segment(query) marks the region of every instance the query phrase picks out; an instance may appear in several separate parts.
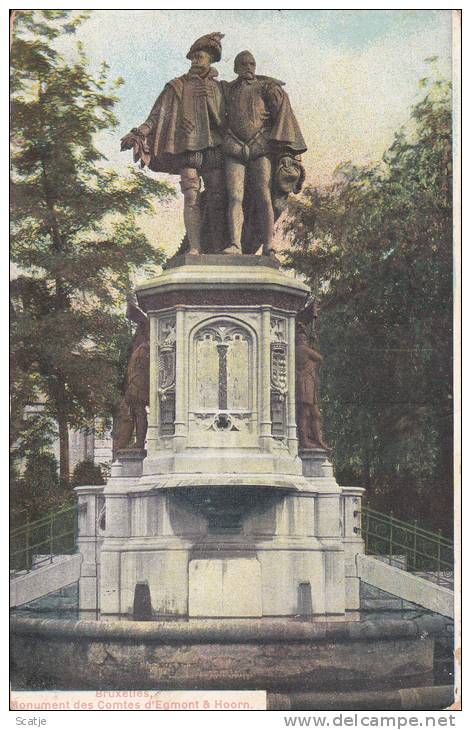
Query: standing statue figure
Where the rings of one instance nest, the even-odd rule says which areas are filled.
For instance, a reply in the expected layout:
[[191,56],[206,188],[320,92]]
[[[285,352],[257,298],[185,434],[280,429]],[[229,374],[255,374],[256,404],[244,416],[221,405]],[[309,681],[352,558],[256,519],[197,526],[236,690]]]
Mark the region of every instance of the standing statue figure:
[[318,392],[317,385],[318,381],[317,370],[318,365],[323,361],[321,354],[312,346],[308,332],[307,318],[314,312],[312,304],[298,315],[296,335],[296,415],[299,445],[301,449],[319,449],[330,450],[324,441],[322,430],[322,418],[318,403]]
[[226,120],[224,142],[225,167],[228,202],[228,222],[229,244],[223,251],[228,254],[253,253],[262,245],[263,255],[274,256],[273,243],[273,226],[290,191],[297,192],[301,189],[304,172],[298,156],[307,149],[286,93],[282,90],[283,83],[273,78],[255,75],[256,63],[250,51],[243,51],[236,56],[233,69],[239,77],[230,83],[222,82],[225,98]]
[[[224,102],[221,85],[215,78],[219,74],[210,64],[221,60],[221,33],[212,33],[195,40],[187,55],[192,64],[189,72],[167,83],[154,105],[146,122],[121,139],[121,150],[133,148],[135,161],[140,160],[142,166],[148,166],[150,170],[180,175],[182,192],[184,197],[184,219],[190,254],[199,254],[202,249],[202,233],[206,238],[203,244],[207,251],[222,250],[225,230],[225,190],[222,145],[222,126],[224,118]],[[204,182],[204,211],[201,199],[201,177]]]
[[[150,366],[149,349],[149,324],[147,316],[137,305],[132,297],[129,297],[126,316],[138,325],[133,339],[132,350],[127,366],[124,395],[119,404],[114,426],[114,451],[127,448],[144,449],[147,430],[147,412],[146,407],[149,403]],[[131,442],[134,434],[134,443]]]

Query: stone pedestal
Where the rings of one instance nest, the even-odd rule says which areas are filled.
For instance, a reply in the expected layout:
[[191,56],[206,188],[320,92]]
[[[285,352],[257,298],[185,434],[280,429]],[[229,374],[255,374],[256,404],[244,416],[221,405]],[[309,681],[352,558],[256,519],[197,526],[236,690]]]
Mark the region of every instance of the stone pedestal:
[[115,479],[121,477],[125,478],[134,477],[139,477],[142,475],[143,461],[147,453],[145,449],[131,448],[118,450],[117,452],[111,468],[111,476]]
[[302,282],[281,272],[277,263],[262,256],[185,256],[173,260],[159,277],[138,287],[137,296],[150,321],[150,405],[146,452],[119,451],[102,494],[107,518],[103,533],[95,536],[100,565],[96,602],[103,614],[131,613],[137,584],[148,582],[154,614],[199,617],[246,617],[341,614],[357,605],[349,561],[362,540],[352,532],[356,500],[360,494],[342,490],[335,481],[326,452],[317,449],[298,453],[295,395],[295,318],[310,291]]
[[79,584],[79,605],[82,610],[97,610],[99,606],[99,588],[101,553],[101,547],[105,530],[105,500],[102,486],[83,486],[75,488],[78,501],[78,534],[77,547],[82,556],[81,573]]

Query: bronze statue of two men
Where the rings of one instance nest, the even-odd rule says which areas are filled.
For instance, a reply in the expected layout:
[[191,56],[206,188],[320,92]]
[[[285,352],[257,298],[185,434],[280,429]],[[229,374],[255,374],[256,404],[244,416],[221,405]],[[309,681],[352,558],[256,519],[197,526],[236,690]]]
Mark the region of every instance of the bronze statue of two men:
[[[269,77],[256,75],[256,61],[248,50],[236,55],[234,68],[237,78],[230,82],[216,80],[218,73],[211,65],[221,59],[221,33],[211,33],[196,40],[186,57],[192,62],[188,73],[167,83],[154,105],[145,123],[122,138],[121,149],[134,149],[134,160],[154,171],[179,174],[184,201],[184,214],[187,253],[194,254],[223,252],[229,254],[256,253],[261,245],[264,256],[275,256],[273,245],[274,223],[286,205],[289,192],[300,192],[305,177],[300,156],[307,149],[282,82]],[[205,189],[201,193],[201,180]]]
[[[230,82],[216,80],[218,73],[211,65],[221,59],[221,33],[212,33],[199,38],[191,47],[186,57],[192,62],[188,73],[167,83],[154,105],[145,123],[122,138],[121,149],[133,149],[135,161],[155,172],[178,174],[184,199],[185,247],[179,251],[197,255],[202,253],[255,254],[261,246],[263,255],[275,257],[273,238],[274,223],[286,206],[289,193],[299,193],[305,179],[300,156],[307,149],[282,82],[270,77],[257,75],[255,58],[248,50],[238,53],[233,64],[237,78]],[[139,324],[127,370],[125,392],[117,419],[115,444],[118,449],[127,447],[134,432],[136,448],[143,448],[147,426],[146,406],[149,398],[149,367],[148,322],[145,314],[132,302],[128,304],[128,316]],[[296,344],[296,398],[298,431],[301,449],[328,449],[323,439],[317,392],[317,365],[323,360],[310,340],[307,324],[314,315],[311,306],[299,314]]]

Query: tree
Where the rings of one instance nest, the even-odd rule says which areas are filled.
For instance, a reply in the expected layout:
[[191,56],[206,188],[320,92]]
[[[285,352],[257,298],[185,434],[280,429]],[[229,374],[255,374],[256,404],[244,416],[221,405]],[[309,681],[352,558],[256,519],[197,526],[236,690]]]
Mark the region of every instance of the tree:
[[12,132],[11,155],[12,178],[11,253],[19,272],[11,286],[14,315],[12,333],[12,375],[18,412],[31,395],[45,396],[45,414],[57,420],[60,440],[60,472],[62,480],[69,482],[68,429],[86,426],[94,415],[108,414],[116,399],[119,374],[117,365],[128,338],[128,328],[119,307],[135,270],[163,261],[163,251],[156,251],[136,225],[136,214],[152,209],[152,202],[173,194],[171,186],[131,170],[127,177],[98,165],[104,158],[94,144],[96,133],[116,127],[113,109],[117,101],[116,91],[123,81],[108,82],[106,62],[97,78],[91,76],[83,50],[79,44],[75,61],[67,64],[54,47],[54,41],[65,33],[73,33],[86,15],[64,10],[38,11],[19,11],[15,18],[11,54],[11,128]]
[[406,518],[419,517],[432,526],[452,529],[453,444],[452,379],[453,312],[452,285],[452,159],[451,84],[439,78],[421,80],[426,96],[413,108],[408,131],[401,130],[379,164],[359,167],[348,163],[338,166],[333,184],[324,189],[308,187],[300,201],[293,203],[287,229],[293,243],[287,262],[306,275],[319,302],[319,334],[325,362],[321,376],[326,436],[331,440],[337,475],[341,481],[366,486],[369,499],[381,509],[390,509]]
[[105,485],[105,480],[100,466],[95,464],[91,459],[86,459],[77,463],[74,469],[71,481],[73,487],[85,485]]

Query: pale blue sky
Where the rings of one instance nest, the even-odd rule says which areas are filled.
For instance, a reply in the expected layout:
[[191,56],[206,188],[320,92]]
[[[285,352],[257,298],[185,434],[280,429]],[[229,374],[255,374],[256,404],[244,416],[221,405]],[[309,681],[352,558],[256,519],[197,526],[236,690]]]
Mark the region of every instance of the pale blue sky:
[[[250,48],[257,60],[259,72],[284,80],[309,149],[304,158],[308,181],[319,184],[328,182],[336,165],[343,160],[365,163],[379,159],[393,139],[394,132],[408,119],[411,105],[419,99],[418,81],[431,72],[425,58],[438,55],[443,75],[451,77],[451,10],[166,10],[95,10],[76,35],[84,44],[87,55],[94,66],[104,59],[110,66],[110,76],[123,76],[125,84],[119,91],[121,99],[116,111],[121,124],[117,133],[101,135],[98,143],[113,165],[124,172],[131,156],[119,152],[119,136],[144,121],[157,95],[168,80],[185,72],[189,66],[185,56],[192,42],[202,34],[215,31],[224,32],[222,61],[216,65],[221,78],[233,79],[233,57],[241,50]],[[175,248],[183,231],[180,199],[158,210],[158,237],[170,249]],[[157,230],[154,220],[146,219],[142,225],[152,237]],[[73,53],[70,36],[61,44],[67,55]]]

